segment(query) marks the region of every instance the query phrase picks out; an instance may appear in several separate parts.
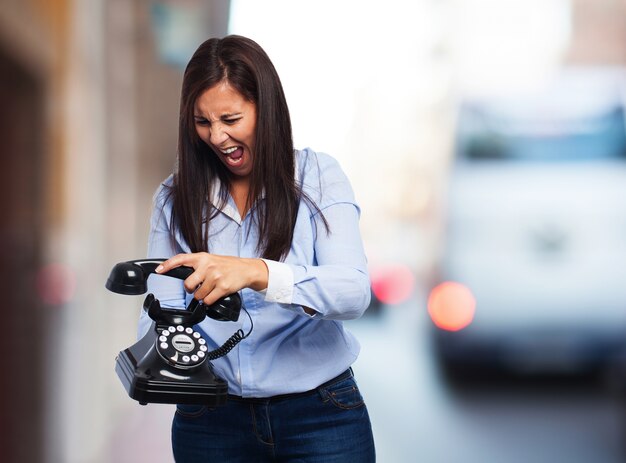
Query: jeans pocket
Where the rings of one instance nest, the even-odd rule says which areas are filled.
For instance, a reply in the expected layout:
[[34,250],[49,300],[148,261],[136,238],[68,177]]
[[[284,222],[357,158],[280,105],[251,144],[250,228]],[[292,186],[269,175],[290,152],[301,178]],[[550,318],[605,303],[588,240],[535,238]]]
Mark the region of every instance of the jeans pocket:
[[182,417],[191,419],[193,418],[197,418],[203,415],[208,409],[205,405],[189,404],[178,404],[176,407],[176,414]]
[[352,409],[360,407],[364,405],[364,400],[353,377],[325,387],[321,389],[322,394],[326,401],[329,401],[340,409]]

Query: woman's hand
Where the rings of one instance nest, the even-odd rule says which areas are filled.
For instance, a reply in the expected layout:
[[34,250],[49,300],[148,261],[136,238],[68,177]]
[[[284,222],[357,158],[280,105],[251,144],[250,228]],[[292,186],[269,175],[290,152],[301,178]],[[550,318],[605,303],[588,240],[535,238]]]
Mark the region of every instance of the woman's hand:
[[268,280],[268,270],[266,265],[261,259],[214,255],[204,252],[187,254],[179,254],[167,260],[156,269],[157,273],[164,273],[180,266],[189,266],[195,270],[184,282],[185,289],[190,293],[194,293],[194,297],[207,305],[211,305],[221,298],[247,287],[257,291],[267,288]]

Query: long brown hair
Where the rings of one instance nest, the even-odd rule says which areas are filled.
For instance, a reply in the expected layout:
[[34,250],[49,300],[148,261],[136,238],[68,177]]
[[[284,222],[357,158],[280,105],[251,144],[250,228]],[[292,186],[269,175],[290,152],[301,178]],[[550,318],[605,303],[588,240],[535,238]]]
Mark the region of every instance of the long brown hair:
[[[245,98],[256,105],[257,114],[255,138],[255,148],[247,204],[258,204],[253,217],[259,228],[257,249],[263,257],[279,261],[289,253],[300,199],[307,199],[294,179],[295,160],[290,117],[284,93],[278,74],[264,50],[253,40],[241,36],[231,35],[221,39],[213,38],[201,43],[185,69],[181,93],[177,167],[171,192],[173,204],[172,229],[178,227],[192,252],[208,251],[209,222],[227,200],[230,182],[228,172],[211,148],[199,138],[196,132],[193,112],[196,99],[206,90],[225,80]],[[210,204],[217,184],[221,185],[219,192],[220,204]],[[258,201],[263,192],[264,200]]]

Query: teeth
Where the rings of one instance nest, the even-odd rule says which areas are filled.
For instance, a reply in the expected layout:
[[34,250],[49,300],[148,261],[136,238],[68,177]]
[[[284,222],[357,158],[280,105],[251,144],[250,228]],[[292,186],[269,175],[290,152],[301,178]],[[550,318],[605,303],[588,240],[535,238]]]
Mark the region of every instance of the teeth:
[[238,148],[236,147],[232,147],[224,150],[221,151],[225,154],[230,154],[236,150]]

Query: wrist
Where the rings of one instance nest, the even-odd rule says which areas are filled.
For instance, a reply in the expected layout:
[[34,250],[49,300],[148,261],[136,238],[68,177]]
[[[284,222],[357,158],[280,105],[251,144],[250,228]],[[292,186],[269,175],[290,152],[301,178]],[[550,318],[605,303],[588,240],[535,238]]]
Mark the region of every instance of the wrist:
[[268,285],[269,276],[269,272],[268,268],[266,264],[262,259],[258,258],[251,258],[248,259],[251,271],[250,274],[250,283],[248,287],[256,291],[261,291],[267,289]]

